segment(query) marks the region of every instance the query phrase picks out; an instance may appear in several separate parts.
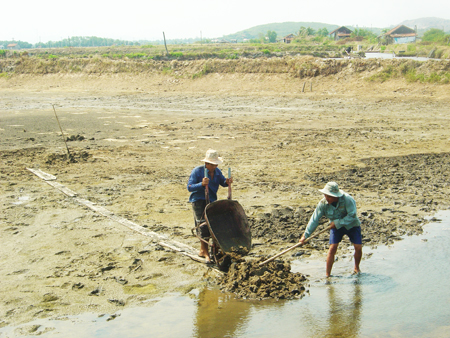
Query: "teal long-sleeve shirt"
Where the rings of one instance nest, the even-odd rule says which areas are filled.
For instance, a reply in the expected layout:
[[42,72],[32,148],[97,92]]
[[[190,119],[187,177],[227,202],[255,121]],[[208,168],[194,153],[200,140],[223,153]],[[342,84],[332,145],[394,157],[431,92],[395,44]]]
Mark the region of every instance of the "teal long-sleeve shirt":
[[336,206],[329,204],[324,197],[321,201],[320,201],[310,219],[305,231],[305,238],[307,238],[314,232],[318,225],[321,217],[324,216],[334,223],[337,229],[344,227],[348,229],[362,225],[357,215],[356,201],[349,194],[345,193],[339,199]]

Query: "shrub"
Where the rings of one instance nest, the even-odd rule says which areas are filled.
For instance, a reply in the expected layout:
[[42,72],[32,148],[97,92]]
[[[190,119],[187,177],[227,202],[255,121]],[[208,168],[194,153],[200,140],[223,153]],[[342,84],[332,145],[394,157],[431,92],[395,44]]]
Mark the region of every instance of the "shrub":
[[450,82],[450,73],[445,73],[443,76],[442,80],[441,82],[445,84],[449,84]]
[[427,82],[434,83],[440,82],[441,78],[436,72],[432,72],[429,77],[428,76]]
[[225,57],[228,59],[238,59],[239,57],[238,53],[232,53],[234,54],[229,54]]
[[413,44],[408,44],[407,47],[407,52],[415,52],[416,50],[416,46]]

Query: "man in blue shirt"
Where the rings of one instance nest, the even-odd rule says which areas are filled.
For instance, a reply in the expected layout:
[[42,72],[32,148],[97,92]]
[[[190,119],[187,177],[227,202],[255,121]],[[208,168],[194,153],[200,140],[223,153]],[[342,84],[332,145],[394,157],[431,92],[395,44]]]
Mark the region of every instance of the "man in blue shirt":
[[327,217],[330,221],[331,230],[330,232],[329,249],[326,264],[326,276],[330,278],[331,272],[338,246],[344,235],[347,235],[354,246],[355,251],[354,256],[355,263],[354,268],[354,273],[360,273],[359,267],[362,255],[362,240],[360,222],[357,213],[356,202],[350,195],[340,190],[336,182],[328,182],[320,192],[324,193],[324,198],[319,202],[308,224],[304,233],[299,242],[303,243],[316,229],[322,216]]
[[[210,236],[209,230],[204,218],[204,213],[207,203],[205,194],[206,186],[208,187],[208,192],[209,202],[213,202],[217,200],[217,193],[219,185],[226,187],[233,182],[233,178],[225,178],[221,171],[218,169],[218,165],[223,162],[217,151],[210,148],[206,153],[206,157],[202,160],[204,164],[193,169],[188,181],[187,188],[190,193],[189,201],[192,205],[196,226],[201,225],[197,229],[197,234],[206,241],[201,241],[201,246],[199,256],[206,258],[207,262],[210,262],[210,258],[207,241],[209,240]],[[205,177],[205,167],[207,174]]]

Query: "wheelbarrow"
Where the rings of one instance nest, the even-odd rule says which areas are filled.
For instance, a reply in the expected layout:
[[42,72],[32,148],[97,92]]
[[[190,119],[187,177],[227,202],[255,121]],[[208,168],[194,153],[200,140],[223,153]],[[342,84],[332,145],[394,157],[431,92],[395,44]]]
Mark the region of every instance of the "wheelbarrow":
[[[235,252],[250,251],[251,247],[251,233],[247,218],[244,210],[237,200],[231,200],[231,185],[228,186],[228,198],[223,200],[218,200],[208,204],[208,190],[206,189],[206,196],[207,204],[204,213],[204,218],[211,236],[212,242],[206,241],[196,234],[195,230],[205,223],[203,223],[192,229],[192,233],[202,241],[207,243],[210,248],[210,254],[211,258],[221,271],[227,271],[232,262],[231,253]],[[230,169],[228,175],[230,178]]]

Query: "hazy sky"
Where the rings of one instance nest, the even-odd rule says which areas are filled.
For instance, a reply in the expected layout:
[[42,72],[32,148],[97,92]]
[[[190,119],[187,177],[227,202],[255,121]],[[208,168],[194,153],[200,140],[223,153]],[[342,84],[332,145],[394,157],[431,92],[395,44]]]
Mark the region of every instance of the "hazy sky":
[[1,7],[1,17],[0,40],[20,40],[32,43],[54,41],[73,36],[93,36],[127,40],[161,40],[163,30],[167,39],[206,37],[211,38],[218,37],[263,24],[281,22],[318,22],[330,24],[364,27],[375,27],[384,28],[398,24],[403,21],[425,17],[434,17],[450,19],[450,1],[436,0],[421,1],[387,0],[370,1],[356,0],[307,0],[261,0],[257,1],[235,0],[149,0],[121,1],[87,0],[65,1],[57,0],[4,0]]

